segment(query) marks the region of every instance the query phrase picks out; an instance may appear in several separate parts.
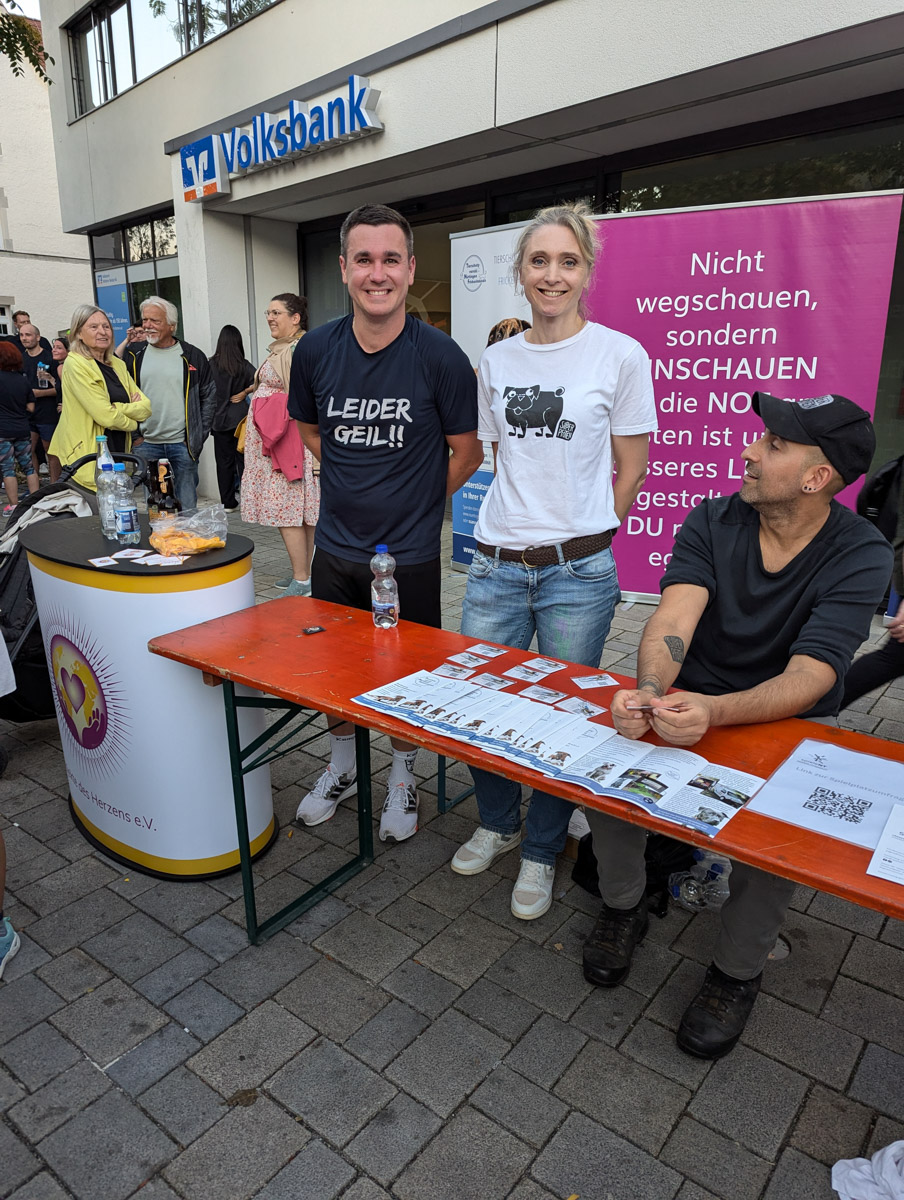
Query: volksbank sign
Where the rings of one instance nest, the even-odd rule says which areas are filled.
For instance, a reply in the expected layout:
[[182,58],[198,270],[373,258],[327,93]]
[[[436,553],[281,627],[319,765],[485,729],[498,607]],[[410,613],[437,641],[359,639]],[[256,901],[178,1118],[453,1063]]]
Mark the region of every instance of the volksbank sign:
[[275,115],[265,111],[255,114],[249,123],[208,135],[180,149],[184,201],[200,201],[230,193],[230,178],[299,157],[319,152],[382,130],[383,126],[375,111],[381,92],[370,87],[368,78],[353,75],[348,78],[347,91],[312,105],[300,100],[290,100],[288,108]]

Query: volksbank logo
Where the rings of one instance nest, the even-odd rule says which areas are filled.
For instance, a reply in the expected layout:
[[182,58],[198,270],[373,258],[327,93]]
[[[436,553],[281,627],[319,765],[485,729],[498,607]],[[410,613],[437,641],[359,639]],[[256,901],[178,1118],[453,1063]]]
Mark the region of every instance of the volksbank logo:
[[340,144],[382,130],[383,126],[375,111],[381,92],[370,87],[368,79],[354,75],[348,78],[347,92],[311,106],[301,100],[291,100],[287,110],[275,115],[265,111],[256,114],[249,125],[235,127],[209,135],[180,149],[184,201],[197,201],[230,193],[229,178],[300,156],[316,153]]

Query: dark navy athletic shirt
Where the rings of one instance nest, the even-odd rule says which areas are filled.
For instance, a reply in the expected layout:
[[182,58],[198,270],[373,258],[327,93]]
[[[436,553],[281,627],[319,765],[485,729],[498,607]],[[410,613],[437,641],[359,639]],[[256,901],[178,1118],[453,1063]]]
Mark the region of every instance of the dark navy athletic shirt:
[[354,335],[350,315],[309,332],[298,344],[292,359],[288,408],[292,418],[319,426],[321,436],[321,509],[314,542],[327,551],[348,561],[369,562],[377,543],[385,542],[398,563],[411,565],[437,558],[445,503],[448,451],[445,438],[477,429],[476,376],[464,352],[446,335],[409,315],[398,338],[374,355],[363,351]]
[[748,689],[782,673],[793,655],[805,655],[827,664],[836,671],[836,685],[800,717],[835,715],[839,710],[845,675],[857,648],[869,633],[871,619],[889,581],[892,564],[892,547],[872,524],[833,500],[827,521],[813,539],[780,572],[765,571],[759,545],[759,514],[736,494],[703,502],[688,515],[677,537],[672,558],[660,584],[662,592],[672,584],[693,584],[706,588],[710,598],[686,654],[675,686],[706,695],[718,695]]

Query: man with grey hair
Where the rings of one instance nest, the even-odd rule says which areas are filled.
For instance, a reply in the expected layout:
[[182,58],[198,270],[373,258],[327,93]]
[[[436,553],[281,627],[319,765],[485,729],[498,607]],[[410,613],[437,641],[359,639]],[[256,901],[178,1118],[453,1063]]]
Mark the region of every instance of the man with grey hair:
[[203,444],[209,433],[217,401],[216,387],[207,358],[200,349],[175,336],[178,323],[178,310],[172,303],[158,296],[145,298],[140,307],[144,342],[128,340],[125,345],[117,348],[136,384],[151,399],[152,415],[141,424],[132,442],[133,451],[147,460],[168,458],[174,471],[176,495],[185,512],[197,508],[198,462]]

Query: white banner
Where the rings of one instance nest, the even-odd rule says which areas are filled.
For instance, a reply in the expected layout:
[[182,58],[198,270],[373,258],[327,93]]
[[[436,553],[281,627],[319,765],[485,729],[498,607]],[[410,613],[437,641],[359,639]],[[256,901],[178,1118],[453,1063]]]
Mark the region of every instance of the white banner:
[[525,223],[473,231],[451,235],[452,336],[476,367],[480,357],[487,344],[490,329],[501,320],[509,316],[530,320],[530,310],[520,288],[516,290],[512,272],[513,251],[518,234]]

